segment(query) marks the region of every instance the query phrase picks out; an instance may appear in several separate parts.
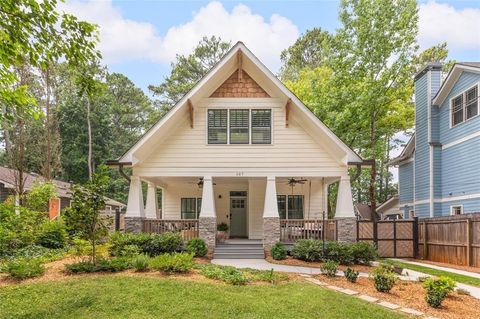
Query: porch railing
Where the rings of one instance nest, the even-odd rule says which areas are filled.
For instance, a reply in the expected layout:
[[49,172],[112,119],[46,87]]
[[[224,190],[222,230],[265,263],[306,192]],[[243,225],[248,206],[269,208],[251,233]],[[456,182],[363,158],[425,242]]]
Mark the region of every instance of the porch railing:
[[312,239],[333,241],[337,239],[337,221],[330,219],[280,219],[280,240],[283,242],[290,243],[300,239]]
[[145,219],[143,222],[143,231],[149,233],[177,232],[181,233],[182,237],[185,241],[198,237],[199,233],[199,224],[198,219],[186,220],[174,220],[152,219]]

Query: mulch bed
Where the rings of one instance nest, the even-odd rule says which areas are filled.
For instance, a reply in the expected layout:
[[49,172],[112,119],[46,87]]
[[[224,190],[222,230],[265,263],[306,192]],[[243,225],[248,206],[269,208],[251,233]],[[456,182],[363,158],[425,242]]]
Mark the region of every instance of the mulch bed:
[[465,266],[450,264],[432,261],[426,260],[409,258],[405,260],[416,262],[438,266],[460,270],[462,270],[480,274],[480,268],[474,267]]
[[441,307],[437,309],[428,306],[425,300],[425,291],[420,282],[399,281],[389,293],[382,293],[375,290],[373,283],[373,279],[359,277],[357,283],[350,283],[343,277],[330,278],[323,275],[317,275],[316,278],[329,284],[357,291],[364,294],[399,305],[403,307],[407,307],[424,312],[424,313],[438,318],[455,319],[480,318],[480,300],[474,298],[466,295],[460,295],[454,292],[444,300]]
[[[319,268],[321,267],[323,263],[321,262],[308,262],[296,259],[292,257],[287,257],[286,259],[282,260],[276,260],[271,257],[271,256],[267,256],[266,260],[271,263],[292,266],[308,267],[315,268]],[[374,267],[365,265],[357,265],[345,266],[341,265],[337,268],[342,271],[347,268],[351,268],[357,271],[361,272],[368,273],[372,271]]]

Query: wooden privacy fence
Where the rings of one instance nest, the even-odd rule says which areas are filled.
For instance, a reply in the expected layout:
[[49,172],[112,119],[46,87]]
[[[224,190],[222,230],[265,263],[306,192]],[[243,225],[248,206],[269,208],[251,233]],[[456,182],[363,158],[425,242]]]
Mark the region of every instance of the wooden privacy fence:
[[199,226],[198,219],[186,220],[173,220],[151,219],[145,219],[143,222],[143,231],[149,233],[179,232],[181,233],[182,237],[185,241],[198,237],[199,231]]
[[280,219],[280,241],[288,243],[301,239],[309,239],[328,240],[332,241],[337,239],[337,221],[328,219],[323,220],[321,219]]
[[480,213],[470,214],[423,219],[419,221],[418,228],[418,234],[419,238],[418,243],[418,257],[424,259],[434,261],[466,266],[480,267]]
[[374,222],[361,220],[357,221],[357,241],[368,242],[376,245],[377,246],[380,257],[397,257],[399,258],[416,257],[417,240],[417,219],[411,219],[407,220],[385,220]]

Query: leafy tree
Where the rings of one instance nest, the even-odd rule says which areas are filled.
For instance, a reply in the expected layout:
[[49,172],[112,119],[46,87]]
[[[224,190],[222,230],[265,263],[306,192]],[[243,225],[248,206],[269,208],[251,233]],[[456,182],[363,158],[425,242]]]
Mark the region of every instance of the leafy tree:
[[100,213],[105,207],[105,195],[109,183],[109,179],[105,167],[101,166],[92,176],[92,179],[81,186],[77,185],[72,185],[72,197],[71,206],[64,211],[64,218],[67,228],[74,232],[80,239],[88,240],[92,248],[92,262],[96,265],[96,245],[97,241],[108,233],[108,228],[107,219],[102,217]]
[[213,36],[209,38],[205,37],[200,41],[191,54],[187,55],[176,55],[176,61],[171,64],[172,70],[169,76],[159,85],[150,85],[149,88],[155,96],[159,97],[157,103],[162,114],[166,112],[192,88],[220,59],[228,51],[231,46],[230,42],[224,42],[218,37]]
[[80,64],[100,56],[95,47],[98,39],[96,26],[79,20],[74,16],[64,13],[60,14],[56,10],[58,0],[44,0],[40,2],[32,0],[1,0],[0,5],[0,37],[2,44],[0,48],[0,103],[3,107],[0,111],[0,121],[13,119],[13,110],[23,109],[25,115],[34,114],[39,111],[34,108],[35,100],[28,91],[26,85],[17,85],[18,79],[12,68],[20,65],[29,64],[36,67],[48,68],[49,64],[61,58],[65,58],[69,63]]
[[330,61],[333,53],[332,43],[333,37],[329,32],[321,30],[321,28],[313,28],[312,30],[308,30],[298,38],[292,46],[282,51],[281,56],[281,60],[283,65],[280,71],[280,76],[283,81],[296,79],[302,69],[306,68],[313,69],[324,65]]
[[434,62],[438,62],[443,64],[442,70],[446,71],[450,70],[455,62],[454,60],[447,60],[448,56],[448,52],[447,43],[445,42],[431,47],[425,50],[413,58],[412,65],[412,79],[414,74],[420,71],[422,67],[424,67],[427,63]]
[[58,196],[57,187],[53,183],[49,182],[35,182],[35,183],[30,190],[26,195],[26,201],[25,205],[28,209],[39,212],[48,212],[48,206],[50,199],[54,198]]

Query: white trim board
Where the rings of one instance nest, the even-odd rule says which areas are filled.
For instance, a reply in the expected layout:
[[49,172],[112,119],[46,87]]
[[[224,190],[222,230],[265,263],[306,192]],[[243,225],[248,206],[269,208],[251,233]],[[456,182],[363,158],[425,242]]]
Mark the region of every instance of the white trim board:
[[442,145],[442,150],[447,149],[451,147],[462,143],[469,140],[480,136],[480,131],[474,133],[463,137],[455,140],[449,143]]
[[[463,200],[478,199],[480,198],[480,193],[475,193],[471,194],[458,196],[455,196],[443,198],[436,198],[434,199],[434,203],[443,203],[447,202]],[[430,203],[430,199],[425,199],[417,201],[413,202],[405,203],[400,203],[400,207],[418,205],[424,204],[428,204]]]

